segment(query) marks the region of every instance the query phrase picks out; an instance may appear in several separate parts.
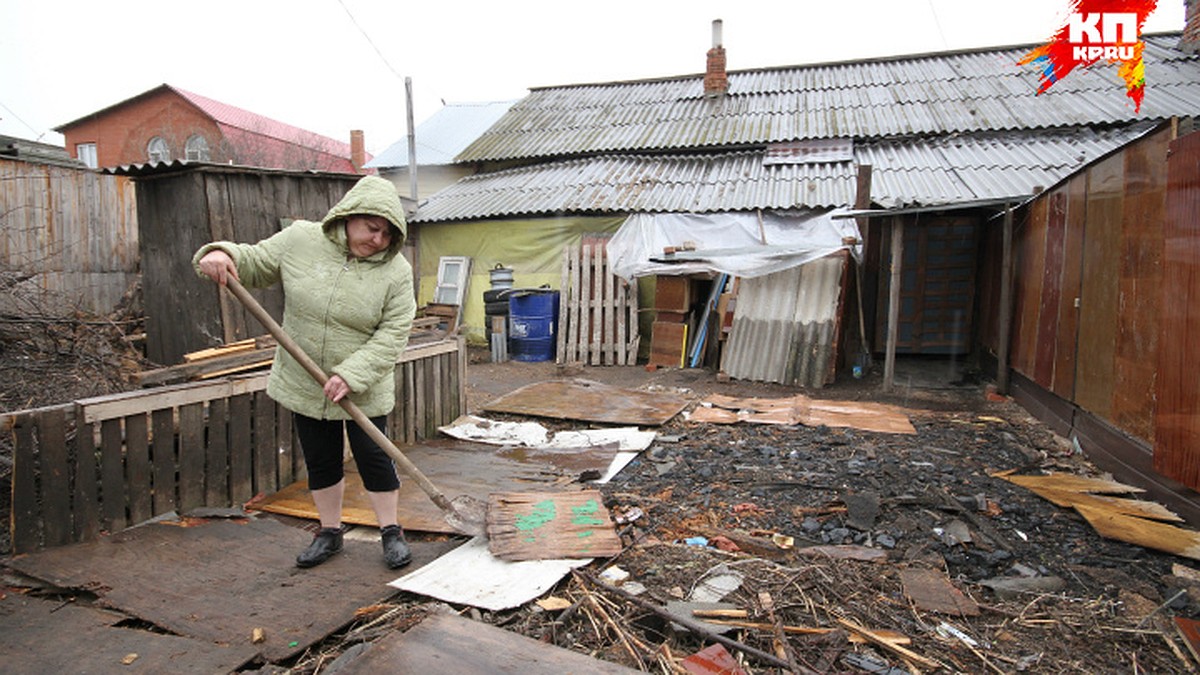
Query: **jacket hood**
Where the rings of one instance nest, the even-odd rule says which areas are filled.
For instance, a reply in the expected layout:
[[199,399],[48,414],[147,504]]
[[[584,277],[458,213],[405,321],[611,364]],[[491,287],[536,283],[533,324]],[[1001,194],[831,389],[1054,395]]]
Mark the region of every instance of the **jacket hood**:
[[327,214],[322,221],[322,226],[327,236],[339,241],[344,241],[344,231],[339,235],[335,230],[343,230],[335,227],[350,216],[356,214],[380,216],[388,220],[399,232],[399,236],[394,235],[387,251],[388,257],[398,253],[407,235],[407,228],[402,204],[394,184],[378,176],[368,175],[360,179]]

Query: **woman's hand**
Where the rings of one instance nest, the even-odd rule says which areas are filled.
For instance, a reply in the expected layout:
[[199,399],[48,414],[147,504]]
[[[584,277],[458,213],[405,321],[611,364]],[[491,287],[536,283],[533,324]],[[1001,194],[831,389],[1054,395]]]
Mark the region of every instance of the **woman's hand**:
[[329,400],[336,403],[350,393],[350,389],[346,382],[338,375],[333,375],[327,381],[323,389],[324,393]]
[[226,285],[226,278],[231,275],[235,280],[239,280],[235,263],[228,253],[221,249],[214,249],[202,257],[199,261],[200,270],[213,281],[221,285]]

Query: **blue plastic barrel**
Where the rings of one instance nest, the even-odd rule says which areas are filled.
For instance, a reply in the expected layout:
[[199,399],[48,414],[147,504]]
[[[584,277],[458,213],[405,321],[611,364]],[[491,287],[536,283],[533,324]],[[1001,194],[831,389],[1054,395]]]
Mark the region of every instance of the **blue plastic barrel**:
[[513,292],[509,298],[509,334],[510,340],[509,355],[513,360],[531,362],[553,360],[556,352],[556,322],[559,305],[559,292],[547,289],[530,289]]

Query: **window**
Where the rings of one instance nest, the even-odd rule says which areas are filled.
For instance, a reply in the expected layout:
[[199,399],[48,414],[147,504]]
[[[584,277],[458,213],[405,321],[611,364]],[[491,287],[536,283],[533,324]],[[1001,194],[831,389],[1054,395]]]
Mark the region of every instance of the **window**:
[[191,161],[210,161],[209,147],[207,141],[204,136],[197,134],[188,138],[185,147],[185,159]]
[[90,168],[94,169],[98,167],[96,143],[80,143],[76,145],[76,158]]
[[160,137],[156,136],[149,141],[147,148],[147,155],[148,161],[152,163],[159,162],[169,162],[171,158],[169,148],[165,140]]

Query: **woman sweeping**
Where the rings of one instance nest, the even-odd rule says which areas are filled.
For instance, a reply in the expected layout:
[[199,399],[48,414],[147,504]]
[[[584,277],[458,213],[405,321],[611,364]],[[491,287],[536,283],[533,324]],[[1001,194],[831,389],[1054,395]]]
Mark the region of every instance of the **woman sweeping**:
[[277,349],[268,382],[267,395],[292,412],[307,468],[309,487],[322,525],[309,546],[297,556],[296,565],[305,569],[322,563],[342,549],[344,528],[341,519],[344,492],[343,441],[346,437],[381,530],[384,562],[392,569],[407,565],[412,557],[397,518],[399,480],[391,458],[360,429],[337,402],[347,396],[381,431],[395,402],[394,366],[406,346],[415,310],[411,265],[399,253],[407,232],[402,205],[391,181],[368,175],[357,182],[320,222],[297,220],[274,235],[252,245],[221,241],[203,246],[192,259],[197,272],[223,286],[230,275],[248,287],[264,287],[282,282],[285,298],[282,327],[330,377],[323,389],[285,349]]

